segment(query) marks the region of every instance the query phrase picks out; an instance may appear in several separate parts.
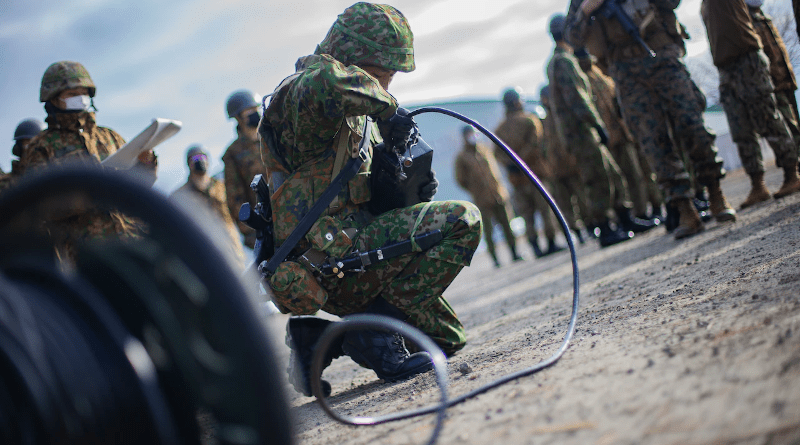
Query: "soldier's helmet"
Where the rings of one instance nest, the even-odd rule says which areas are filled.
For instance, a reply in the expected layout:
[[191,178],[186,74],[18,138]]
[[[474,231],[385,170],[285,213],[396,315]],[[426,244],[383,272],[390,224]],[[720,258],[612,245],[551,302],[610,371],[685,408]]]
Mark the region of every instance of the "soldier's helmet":
[[61,61],[52,64],[47,68],[42,78],[40,93],[40,102],[46,102],[54,98],[61,92],[68,89],[75,88],[84,87],[88,89],[90,98],[95,96],[96,88],[88,72],[83,65],[77,62],[69,61]]
[[337,19],[322,42],[316,47],[315,54],[328,54],[346,65],[370,65],[393,71],[412,72],[415,68],[413,45],[413,34],[404,15],[393,6],[359,2],[346,9]]
[[550,86],[548,85],[544,85],[540,90],[540,100],[549,100],[550,94]]
[[235,118],[244,110],[261,105],[261,98],[257,93],[244,89],[242,90],[238,90],[232,93],[228,98],[226,104],[226,110],[229,118]]
[[19,123],[15,130],[13,140],[27,139],[31,139],[37,135],[46,128],[46,124],[42,121],[34,118],[30,118],[24,120]]
[[565,26],[566,18],[563,14],[557,13],[552,16],[549,23],[549,31],[555,40],[561,40],[562,38]]
[[522,89],[516,85],[515,87],[506,89],[503,94],[502,99],[505,106],[512,106],[522,102],[524,94]]

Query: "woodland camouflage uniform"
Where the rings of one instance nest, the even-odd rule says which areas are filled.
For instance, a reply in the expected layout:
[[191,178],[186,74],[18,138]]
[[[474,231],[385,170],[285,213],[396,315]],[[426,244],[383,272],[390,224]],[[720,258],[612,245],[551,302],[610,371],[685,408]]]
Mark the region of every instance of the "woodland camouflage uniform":
[[797,87],[796,79],[786,46],[780,34],[771,19],[759,7],[748,7],[753,26],[761,41],[763,49],[769,60],[770,73],[774,86],[774,92],[779,110],[792,133],[796,146],[800,151],[800,122],[795,94]]
[[605,125],[594,105],[589,81],[580,69],[577,60],[570,51],[557,46],[547,68],[550,88],[550,103],[557,125],[558,135],[564,145],[577,159],[583,181],[586,185],[586,191],[589,207],[585,222],[592,226],[597,226],[607,219],[613,209],[630,207],[627,186],[618,166],[606,147],[601,143],[596,128],[605,129]]
[[255,230],[240,221],[238,217],[241,205],[246,202],[250,203],[251,208],[255,208],[257,201],[255,192],[249,187],[255,175],[265,173],[260,151],[260,145],[258,139],[250,140],[239,130],[238,137],[226,150],[222,158],[225,166],[224,170],[225,190],[227,194],[227,205],[230,217],[235,223],[245,238],[244,244],[252,249],[255,242]]
[[[370,198],[369,177],[370,162],[365,162],[359,173],[344,186],[338,196],[312,228],[297,250],[313,247],[329,256],[341,257],[356,249],[363,252],[407,239],[412,235],[440,229],[444,239],[426,251],[417,251],[375,264],[364,272],[348,274],[343,278],[315,276],[299,262],[287,261],[279,266],[270,283],[277,306],[284,312],[296,315],[311,314],[321,310],[340,316],[361,312],[379,296],[409,317],[406,321],[424,331],[448,354],[458,350],[467,342],[464,328],[442,294],[463,267],[469,264],[480,240],[481,221],[478,209],[471,203],[455,201],[421,203],[410,207],[391,210],[374,218],[365,211]],[[413,37],[404,16],[391,6],[357,3],[341,14],[313,55],[298,60],[298,75],[276,90],[262,120],[272,127],[276,137],[275,154],[272,149],[261,151],[268,172],[285,176],[281,186],[271,191],[276,245],[283,242],[332,180],[337,150],[347,150],[347,156],[357,150],[366,115],[385,121],[396,113],[397,102],[375,79],[355,64],[370,65],[393,71],[408,72],[414,70]],[[358,232],[353,239],[343,230],[354,227]],[[372,146],[379,141],[378,130],[374,128]]]
[[626,180],[633,205],[634,214],[641,217],[647,217],[648,192],[644,174],[639,163],[637,151],[632,136],[623,120],[616,96],[616,88],[614,82],[587,58],[585,62],[581,59],[581,66],[590,83],[595,105],[607,129],[609,141],[607,147]]
[[[754,29],[744,0],[703,0],[701,11],[711,45],[712,56],[720,75],[720,98],[730,127],[733,140],[736,144],[745,170],[751,177],[764,174],[764,166],[758,136],[764,136],[774,151],[778,165],[790,165],[796,171],[797,152],[794,140],[782,116],[779,112],[774,94],[774,87],[769,70],[769,61],[762,50],[762,44]],[[727,33],[736,30],[738,37],[733,40]]]
[[[65,89],[80,87],[88,88],[90,96],[94,96],[95,87],[84,67],[78,63],[65,61],[52,64],[43,77],[40,101],[45,102],[48,113],[46,120],[48,127],[31,140],[22,155],[18,165],[21,174],[53,164],[68,162],[82,162],[96,164],[115,152],[126,142],[116,131],[96,125],[95,113],[86,111],[74,112],[58,112],[48,101]],[[141,229],[140,225],[116,211],[109,211],[98,209],[81,209],[76,203],[64,202],[62,208],[52,210],[53,217],[45,223],[54,239],[57,253],[61,259],[74,259],[76,245],[82,241],[115,235],[130,236],[137,234]],[[144,163],[140,162],[135,168],[138,174],[151,183],[155,181],[157,157],[151,151],[151,157]]]

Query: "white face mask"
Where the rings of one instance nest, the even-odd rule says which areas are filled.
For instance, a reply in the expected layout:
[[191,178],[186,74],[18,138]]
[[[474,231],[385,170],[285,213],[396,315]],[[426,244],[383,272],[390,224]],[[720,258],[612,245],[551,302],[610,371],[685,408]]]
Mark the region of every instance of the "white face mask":
[[64,99],[65,107],[66,110],[80,110],[84,111],[88,110],[91,103],[91,98],[87,95],[78,95],[80,96],[75,96]]

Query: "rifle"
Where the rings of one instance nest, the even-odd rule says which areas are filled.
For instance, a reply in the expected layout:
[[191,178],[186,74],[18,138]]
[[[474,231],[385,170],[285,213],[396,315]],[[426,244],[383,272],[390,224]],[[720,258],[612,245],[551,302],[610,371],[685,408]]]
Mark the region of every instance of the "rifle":
[[272,217],[272,211],[270,201],[270,194],[268,186],[262,174],[254,175],[254,177],[249,187],[256,192],[257,198],[257,203],[254,209],[248,202],[243,203],[239,212],[239,220],[255,230],[256,230],[256,241],[254,246],[255,260],[255,266],[273,256],[275,250]]
[[605,0],[597,11],[604,16],[609,19],[613,18],[617,20],[626,32],[632,37],[640,43],[650,56],[651,58],[655,58],[656,54],[646,43],[642,38],[638,28],[628,15],[619,4],[626,0]]

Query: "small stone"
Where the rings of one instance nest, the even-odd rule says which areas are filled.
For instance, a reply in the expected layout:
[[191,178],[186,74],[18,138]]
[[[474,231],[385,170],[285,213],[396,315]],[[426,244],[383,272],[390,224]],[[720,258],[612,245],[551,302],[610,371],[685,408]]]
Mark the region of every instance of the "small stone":
[[472,369],[468,363],[464,362],[465,363],[461,363],[458,367],[458,371],[463,375],[466,375],[472,372]]

